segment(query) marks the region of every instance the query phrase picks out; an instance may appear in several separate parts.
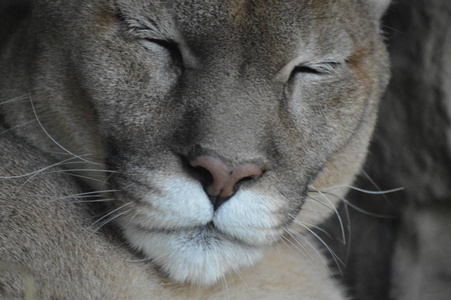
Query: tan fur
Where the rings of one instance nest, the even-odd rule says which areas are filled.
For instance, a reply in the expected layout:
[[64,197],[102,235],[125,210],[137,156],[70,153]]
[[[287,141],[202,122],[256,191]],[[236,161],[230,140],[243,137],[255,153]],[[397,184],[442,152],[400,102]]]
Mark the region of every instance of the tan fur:
[[[0,236],[0,256],[5,266],[29,269],[34,279],[37,298],[78,299],[344,299],[343,293],[330,276],[323,256],[307,237],[309,228],[325,219],[344,195],[363,162],[375,122],[378,102],[388,80],[387,56],[379,30],[379,22],[386,0],[347,1],[144,1],[140,0],[58,1],[36,0],[33,11],[14,35],[5,39],[0,61],[0,100],[26,95],[0,107],[5,132],[0,134],[0,218],[5,227]],[[264,175],[256,180],[240,183],[240,191],[214,212],[206,201],[194,170],[182,164],[197,147],[212,152],[231,166],[256,161],[262,161]],[[7,270],[0,279],[0,293],[19,298],[25,294],[20,276]],[[87,204],[80,193],[113,188],[105,207]],[[94,230],[92,224],[102,225],[98,213],[111,213],[115,220],[101,230]],[[327,203],[320,192],[332,188]],[[51,167],[56,162],[76,163]],[[78,181],[70,175],[84,176]]]

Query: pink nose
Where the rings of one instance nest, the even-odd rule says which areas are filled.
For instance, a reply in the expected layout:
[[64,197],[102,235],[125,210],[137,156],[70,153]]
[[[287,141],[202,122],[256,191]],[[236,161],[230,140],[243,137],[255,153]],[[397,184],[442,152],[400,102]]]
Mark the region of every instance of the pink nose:
[[256,163],[245,163],[232,167],[227,165],[220,159],[213,156],[205,155],[200,155],[190,160],[191,167],[201,167],[207,170],[213,176],[213,181],[206,189],[207,194],[212,197],[228,198],[234,195],[237,189],[235,187],[238,182],[246,178],[257,178],[261,176],[262,172],[261,168]]

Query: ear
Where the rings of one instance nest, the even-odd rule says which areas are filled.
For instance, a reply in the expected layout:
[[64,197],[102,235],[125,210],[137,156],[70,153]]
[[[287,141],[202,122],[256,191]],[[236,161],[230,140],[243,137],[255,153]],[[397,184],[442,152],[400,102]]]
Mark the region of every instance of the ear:
[[382,17],[385,12],[390,4],[391,0],[364,0],[367,1],[373,13],[378,19]]

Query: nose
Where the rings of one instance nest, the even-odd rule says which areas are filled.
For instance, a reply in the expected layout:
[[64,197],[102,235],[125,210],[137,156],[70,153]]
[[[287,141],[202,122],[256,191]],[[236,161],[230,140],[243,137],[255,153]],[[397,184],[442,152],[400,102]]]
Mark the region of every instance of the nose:
[[227,164],[220,158],[208,154],[204,154],[190,159],[189,162],[192,167],[201,167],[207,170],[211,175],[213,179],[206,188],[206,192],[209,196],[216,210],[222,203],[223,203],[235,194],[238,189],[237,183],[245,179],[257,178],[261,176],[262,172],[262,168],[254,162],[246,162],[235,166],[231,166]]

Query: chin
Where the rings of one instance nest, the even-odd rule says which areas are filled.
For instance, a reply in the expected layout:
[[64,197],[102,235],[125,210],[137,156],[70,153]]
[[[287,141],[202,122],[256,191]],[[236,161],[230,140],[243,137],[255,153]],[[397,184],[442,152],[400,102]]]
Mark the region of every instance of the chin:
[[123,193],[130,196],[126,200],[131,203],[127,213],[116,220],[129,244],[142,253],[173,281],[180,283],[188,283],[204,286],[212,285],[225,275],[241,268],[251,266],[261,259],[266,249],[279,241],[284,233],[285,223],[282,211],[283,203],[276,201],[271,193],[259,192],[252,188],[242,188],[230,199],[215,210],[200,184],[188,178],[179,177],[156,180],[157,185],[150,185],[147,192],[131,198],[129,192]]
[[133,247],[138,249],[147,257],[155,263],[160,269],[164,273],[172,280],[178,283],[190,283],[202,286],[209,286],[215,283],[225,275],[241,268],[251,266],[261,259],[264,251],[264,247],[248,245],[227,237],[210,225],[190,229],[169,231],[148,231],[141,229],[130,227],[123,228],[126,237]]

